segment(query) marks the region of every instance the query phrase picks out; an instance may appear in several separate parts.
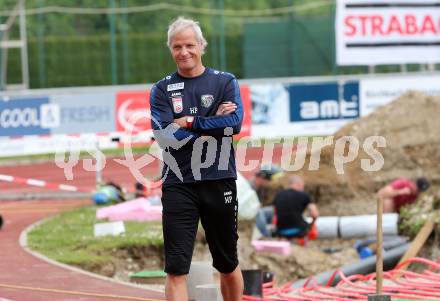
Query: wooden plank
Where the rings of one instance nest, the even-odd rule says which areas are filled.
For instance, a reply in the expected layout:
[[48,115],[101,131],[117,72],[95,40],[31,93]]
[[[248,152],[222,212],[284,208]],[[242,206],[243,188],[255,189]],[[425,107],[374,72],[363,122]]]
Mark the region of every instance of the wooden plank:
[[383,284],[383,257],[382,253],[383,241],[382,223],[383,207],[383,202],[382,198],[378,198],[377,201],[377,242],[376,257],[376,296],[376,300],[389,300],[389,295],[387,299],[381,299]]
[[[402,258],[400,259],[399,264],[400,264],[410,258],[417,256],[417,255],[423,246],[433,230],[434,229],[435,223],[433,219],[428,219],[420,230],[408,249]],[[402,270],[406,269],[409,265],[405,265],[405,266],[401,268]]]

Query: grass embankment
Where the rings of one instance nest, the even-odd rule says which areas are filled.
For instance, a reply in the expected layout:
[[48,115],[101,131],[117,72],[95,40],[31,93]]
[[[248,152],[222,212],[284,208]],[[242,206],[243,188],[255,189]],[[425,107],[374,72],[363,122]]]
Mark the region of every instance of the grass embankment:
[[87,207],[63,213],[48,220],[33,229],[28,234],[28,244],[31,249],[57,261],[67,264],[81,266],[100,264],[111,261],[111,255],[115,250],[138,246],[162,246],[163,242],[161,222],[125,222],[125,234],[118,236],[94,237],[93,231],[95,223],[104,222],[101,220],[97,220],[95,216],[96,212],[96,207]]

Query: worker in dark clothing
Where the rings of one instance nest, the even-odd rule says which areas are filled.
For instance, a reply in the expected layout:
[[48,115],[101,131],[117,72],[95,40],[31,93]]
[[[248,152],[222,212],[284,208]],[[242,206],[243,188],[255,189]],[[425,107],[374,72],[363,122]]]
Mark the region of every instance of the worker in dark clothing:
[[[304,192],[304,181],[298,176],[294,175],[289,177],[289,188],[281,191],[275,196],[272,206],[262,208],[257,215],[256,222],[258,230],[259,229],[263,236],[278,236],[287,238],[304,237],[308,232],[311,224],[307,223],[303,217],[304,212],[308,211],[309,216],[314,220],[320,215],[316,204],[312,202],[308,194]],[[271,231],[268,225],[273,224],[276,227]]]

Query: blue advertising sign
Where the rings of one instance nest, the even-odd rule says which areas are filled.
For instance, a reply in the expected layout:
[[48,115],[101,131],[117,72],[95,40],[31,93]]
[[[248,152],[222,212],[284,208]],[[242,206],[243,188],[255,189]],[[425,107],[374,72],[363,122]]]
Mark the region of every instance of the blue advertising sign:
[[332,83],[294,84],[288,87],[290,96],[290,121],[294,122],[301,121],[315,121],[326,120],[353,119],[359,117],[359,82],[352,82],[341,84],[335,82]]
[[32,98],[20,98],[10,99],[6,101],[0,101],[0,136],[11,136],[34,135],[41,135],[50,134],[50,124],[44,121],[50,120],[51,116],[49,116],[51,110],[48,110],[49,101],[48,97],[36,97]]

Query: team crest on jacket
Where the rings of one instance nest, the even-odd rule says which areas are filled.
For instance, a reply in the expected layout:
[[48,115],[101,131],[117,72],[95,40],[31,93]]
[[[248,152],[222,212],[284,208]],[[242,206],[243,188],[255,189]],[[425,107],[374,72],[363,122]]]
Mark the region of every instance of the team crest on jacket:
[[213,95],[205,94],[207,95],[202,95],[201,98],[201,105],[206,108],[209,108],[212,104],[214,100],[214,99]]
[[176,97],[172,97],[173,108],[175,113],[181,113],[183,110],[183,106],[182,97],[180,96]]

